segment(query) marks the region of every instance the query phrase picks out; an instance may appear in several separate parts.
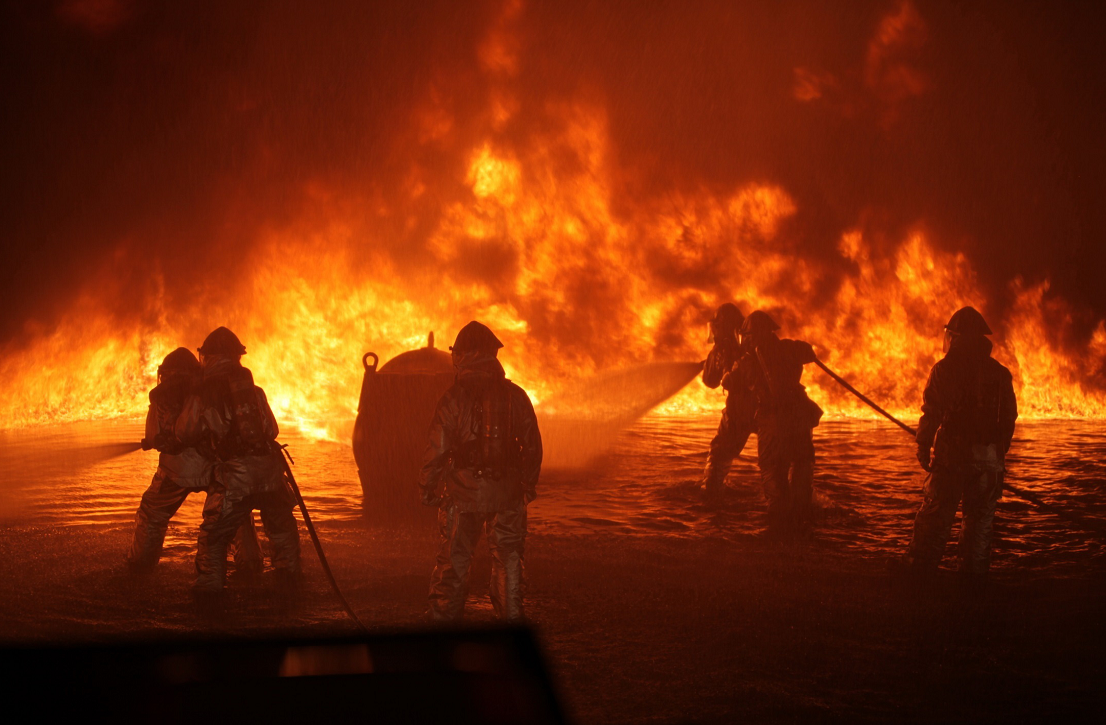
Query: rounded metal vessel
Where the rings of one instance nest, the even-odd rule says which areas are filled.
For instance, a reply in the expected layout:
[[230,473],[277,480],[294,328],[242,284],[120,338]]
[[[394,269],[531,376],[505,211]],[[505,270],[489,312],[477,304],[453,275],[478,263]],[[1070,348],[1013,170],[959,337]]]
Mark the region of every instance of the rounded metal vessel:
[[363,356],[364,376],[352,443],[363,492],[363,506],[366,517],[383,521],[395,521],[433,518],[436,510],[421,505],[417,483],[428,432],[438,400],[455,381],[451,355],[434,347],[434,335],[430,333],[426,347],[402,353],[378,368],[379,357],[370,351]]

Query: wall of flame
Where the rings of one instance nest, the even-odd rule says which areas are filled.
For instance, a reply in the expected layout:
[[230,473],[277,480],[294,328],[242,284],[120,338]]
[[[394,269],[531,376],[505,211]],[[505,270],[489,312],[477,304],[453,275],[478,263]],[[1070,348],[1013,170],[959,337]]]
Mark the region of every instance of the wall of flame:
[[[802,210],[793,191],[771,176],[728,185],[681,180],[662,189],[641,182],[642,169],[617,158],[604,97],[587,91],[535,99],[518,84],[524,46],[515,26],[525,7],[513,0],[499,5],[474,51],[485,95],[460,111],[433,80],[409,110],[407,132],[394,140],[394,154],[407,157],[407,171],[389,189],[314,179],[299,183],[293,212],[273,213],[271,222],[235,228],[225,241],[234,273],[212,273],[206,284],[191,279],[183,302],[173,265],[139,265],[144,283],[133,315],[119,315],[120,284],[109,265],[93,270],[56,321],[8,344],[0,358],[0,424],[6,427],[142,415],[162,357],[180,344],[193,349],[218,324],[234,328],[249,349],[246,359],[281,419],[317,436],[340,436],[356,413],[363,352],[374,350],[384,359],[423,343],[432,330],[443,348],[465,321],[480,318],[507,344],[501,356],[510,375],[540,403],[572,379],[641,362],[702,359],[708,350],[706,323],[717,304],[733,300],[745,311],[768,309],[788,336],[809,340],[825,362],[898,415],[914,418],[929,368],[940,356],[942,327],[954,310],[969,303],[982,311],[996,330],[996,357],[1013,370],[1023,414],[1040,417],[1105,417],[1106,395],[1099,383],[1106,368],[1106,322],[1098,321],[1089,342],[1071,332],[1080,314],[1050,291],[1048,281],[1010,280],[1002,304],[984,298],[973,260],[940,240],[924,220],[890,237],[862,218],[811,255],[794,222]],[[880,123],[894,124],[902,102],[927,91],[928,80],[901,53],[925,42],[925,25],[911,3],[892,4],[867,47],[863,83],[880,102]],[[830,415],[872,415],[821,375],[810,372],[807,387]],[[695,383],[660,408],[665,414],[688,414],[720,408],[720,394]],[[794,102],[809,103],[833,94],[835,78],[806,68],[795,68]],[[443,195],[440,177],[452,175],[460,191]],[[434,159],[437,154],[460,160],[452,170]],[[414,229],[422,243],[406,247]]]

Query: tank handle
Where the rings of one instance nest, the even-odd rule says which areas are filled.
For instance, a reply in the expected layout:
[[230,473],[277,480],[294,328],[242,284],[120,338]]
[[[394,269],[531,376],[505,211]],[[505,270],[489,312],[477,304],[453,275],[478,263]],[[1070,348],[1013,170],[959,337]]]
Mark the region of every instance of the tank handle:
[[[366,352],[362,359],[363,366],[366,372],[376,372],[379,360],[379,358],[377,354],[373,352]],[[367,361],[370,356],[373,358],[371,369]]]

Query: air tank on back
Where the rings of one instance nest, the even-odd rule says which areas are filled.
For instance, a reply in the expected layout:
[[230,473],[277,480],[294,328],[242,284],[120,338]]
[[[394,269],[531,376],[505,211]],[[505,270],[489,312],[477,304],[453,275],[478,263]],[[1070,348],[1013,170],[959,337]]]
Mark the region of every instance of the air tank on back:
[[426,347],[402,353],[378,368],[379,357],[371,351],[363,356],[364,377],[352,442],[362,488],[364,512],[367,518],[383,521],[431,520],[435,510],[420,505],[417,481],[428,432],[438,400],[454,382],[454,370],[450,353],[434,348],[434,334],[430,332]]

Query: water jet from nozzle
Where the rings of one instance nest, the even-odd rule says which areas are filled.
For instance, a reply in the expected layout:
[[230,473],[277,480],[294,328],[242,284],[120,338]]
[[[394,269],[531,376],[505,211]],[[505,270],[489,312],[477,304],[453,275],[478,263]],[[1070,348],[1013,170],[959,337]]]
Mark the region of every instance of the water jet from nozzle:
[[542,403],[538,413],[545,451],[545,465],[557,468],[570,468],[583,466],[608,449],[620,433],[653,409],[679,392],[698,375],[702,366],[700,362],[654,362],[602,373],[567,385],[554,397]]

